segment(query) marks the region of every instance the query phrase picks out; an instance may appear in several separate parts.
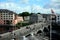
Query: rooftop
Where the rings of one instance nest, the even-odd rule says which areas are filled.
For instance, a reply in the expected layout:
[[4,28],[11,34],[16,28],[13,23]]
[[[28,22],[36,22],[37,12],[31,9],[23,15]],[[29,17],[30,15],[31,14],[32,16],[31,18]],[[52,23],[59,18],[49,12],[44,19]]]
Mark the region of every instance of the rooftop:
[[0,13],[12,13],[16,14],[16,13],[7,9],[0,9]]

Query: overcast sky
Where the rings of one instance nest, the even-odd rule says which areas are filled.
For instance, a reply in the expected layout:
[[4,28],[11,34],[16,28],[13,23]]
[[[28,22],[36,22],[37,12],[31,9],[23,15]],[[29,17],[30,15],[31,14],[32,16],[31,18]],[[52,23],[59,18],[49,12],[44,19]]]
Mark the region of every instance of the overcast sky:
[[0,0],[0,9],[6,9],[11,10],[17,13],[25,12],[25,11],[29,12],[33,12],[38,13],[36,12],[47,13],[51,13],[51,9],[53,9],[55,13],[60,13],[60,0]]

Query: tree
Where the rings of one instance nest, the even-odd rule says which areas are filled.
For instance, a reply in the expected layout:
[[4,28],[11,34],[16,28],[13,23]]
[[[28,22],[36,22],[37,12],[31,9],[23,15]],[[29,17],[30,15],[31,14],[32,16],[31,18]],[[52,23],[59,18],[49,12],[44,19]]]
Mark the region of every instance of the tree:
[[31,13],[30,15],[34,14],[35,13]]
[[7,19],[7,24],[12,24],[12,22],[8,20]]
[[42,13],[38,13],[36,14],[40,14]]
[[22,16],[24,20],[24,16],[29,16],[30,15],[29,12],[23,12],[18,14],[20,15],[18,16]]
[[21,26],[22,22],[20,22],[16,24],[16,27],[20,28],[22,25]]

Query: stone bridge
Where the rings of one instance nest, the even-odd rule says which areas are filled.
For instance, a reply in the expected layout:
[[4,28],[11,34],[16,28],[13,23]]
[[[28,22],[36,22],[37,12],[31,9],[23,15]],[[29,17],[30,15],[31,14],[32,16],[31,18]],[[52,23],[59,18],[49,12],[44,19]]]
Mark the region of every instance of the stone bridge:
[[44,27],[49,27],[47,26],[51,24],[43,23],[34,23],[36,24],[29,25],[17,30],[14,30],[14,31],[2,34],[0,34],[0,40],[11,40],[12,38],[21,39],[21,37],[23,37],[29,34],[31,34],[31,35],[38,32],[39,30],[43,31]]

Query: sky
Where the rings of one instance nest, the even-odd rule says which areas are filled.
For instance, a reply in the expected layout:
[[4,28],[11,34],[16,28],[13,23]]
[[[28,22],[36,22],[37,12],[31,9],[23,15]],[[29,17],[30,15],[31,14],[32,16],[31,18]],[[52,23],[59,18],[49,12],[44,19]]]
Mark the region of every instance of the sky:
[[38,12],[43,13],[48,13],[46,14],[51,13],[51,10],[52,8],[55,13],[60,13],[60,0],[0,0],[0,9],[6,9],[16,12],[17,13],[28,12],[32,13],[30,12],[36,13],[40,13]]

